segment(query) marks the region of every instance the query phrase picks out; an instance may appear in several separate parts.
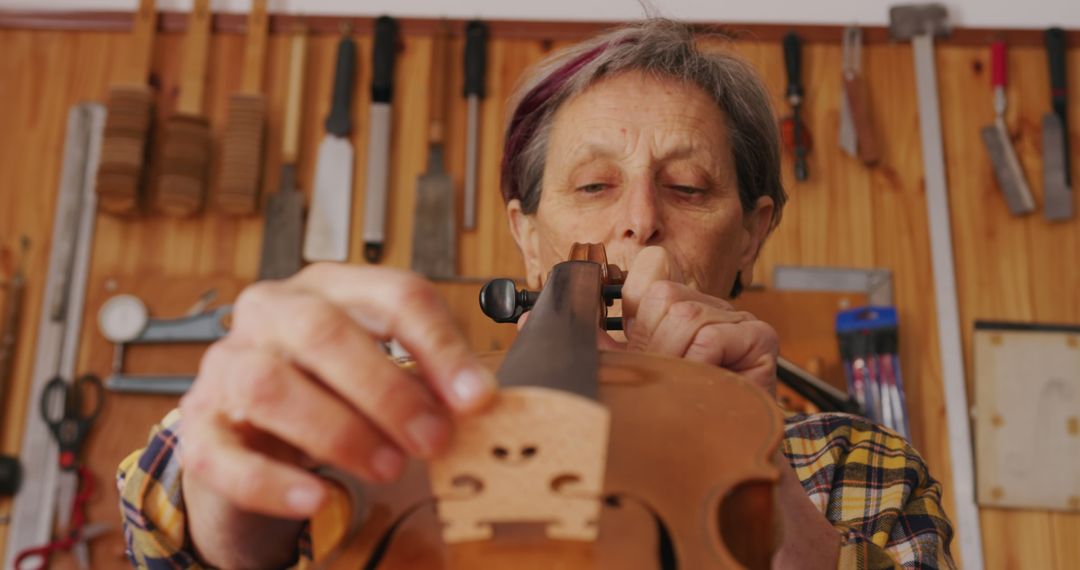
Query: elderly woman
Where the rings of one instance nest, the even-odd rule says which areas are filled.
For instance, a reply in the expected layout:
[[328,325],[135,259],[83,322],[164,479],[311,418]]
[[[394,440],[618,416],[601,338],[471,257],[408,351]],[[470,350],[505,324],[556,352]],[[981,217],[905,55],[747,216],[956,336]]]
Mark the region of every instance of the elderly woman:
[[[505,142],[501,184],[510,226],[525,261],[529,286],[538,287],[575,242],[603,242],[611,261],[629,269],[622,308],[626,321],[626,337],[602,336],[601,349],[653,352],[708,363],[735,371],[772,391],[775,382],[778,338],[769,326],[727,302],[752,280],[754,264],[764,240],[780,219],[786,196],[781,185],[778,135],[767,92],[750,67],[728,53],[701,50],[688,27],[667,21],[651,20],[614,31],[555,54],[532,71],[515,96]],[[311,460],[333,464],[371,483],[397,478],[408,456],[429,458],[448,446],[455,416],[479,413],[495,391],[494,377],[479,366],[432,285],[415,275],[389,268],[318,264],[285,281],[254,284],[237,299],[232,332],[207,352],[193,389],[155,432],[147,448],[130,456],[121,467],[120,478],[132,560],[138,566],[276,567],[290,564],[306,554],[300,546],[304,523],[326,499],[326,490],[306,468]],[[858,418],[836,414],[787,418],[778,496],[783,539],[773,561],[776,567],[952,567],[948,546],[952,531],[940,504],[940,490],[917,453],[903,440]],[[418,383],[384,356],[374,340],[397,338],[417,360],[423,381]]]

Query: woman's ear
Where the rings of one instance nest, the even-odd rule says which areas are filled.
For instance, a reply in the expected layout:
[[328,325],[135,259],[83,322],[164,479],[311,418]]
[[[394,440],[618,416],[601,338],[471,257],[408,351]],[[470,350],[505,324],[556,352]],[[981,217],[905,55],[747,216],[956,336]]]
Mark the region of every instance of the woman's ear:
[[524,259],[526,274],[527,286],[532,289],[540,289],[542,272],[539,254],[539,237],[536,226],[534,216],[524,213],[520,199],[511,199],[506,206],[511,232]]
[[745,241],[740,255],[739,266],[739,274],[738,278],[743,288],[749,287],[753,282],[753,270],[761,248],[770,230],[775,205],[771,197],[763,196],[758,199],[753,210],[745,215],[744,219]]

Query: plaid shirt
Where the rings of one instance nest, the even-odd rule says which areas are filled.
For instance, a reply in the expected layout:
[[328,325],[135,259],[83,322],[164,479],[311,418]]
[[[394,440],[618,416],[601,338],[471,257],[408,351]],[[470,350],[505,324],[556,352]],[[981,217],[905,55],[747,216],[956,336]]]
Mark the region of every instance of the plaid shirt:
[[[941,485],[930,476],[922,458],[902,437],[856,416],[830,413],[787,417],[782,450],[790,461],[809,498],[843,536],[838,567],[848,569],[918,568],[923,569],[956,568],[948,549],[953,531],[940,503]],[[128,558],[137,568],[164,569],[201,567],[187,536],[178,454],[180,415],[175,409],[152,431],[147,447],[131,454],[119,466],[117,483],[120,493]],[[309,566],[311,544],[305,532],[298,545],[299,569]]]

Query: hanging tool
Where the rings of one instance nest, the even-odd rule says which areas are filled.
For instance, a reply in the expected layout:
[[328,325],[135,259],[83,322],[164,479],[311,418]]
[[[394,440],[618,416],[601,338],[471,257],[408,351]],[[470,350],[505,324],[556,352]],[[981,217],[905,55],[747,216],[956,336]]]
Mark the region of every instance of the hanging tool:
[[268,22],[266,0],[253,0],[251,12],[247,21],[247,37],[240,90],[229,97],[226,123],[221,146],[221,166],[218,183],[214,197],[214,206],[220,211],[236,215],[251,214],[257,210],[262,167],[265,129],[266,99],[261,90],[267,39]]
[[14,361],[22,310],[23,298],[26,283],[25,274],[25,262],[29,246],[29,239],[25,235],[21,239],[22,256],[17,268],[6,284],[7,291],[2,314],[2,330],[0,330],[0,412],[6,411],[6,390],[12,380]]
[[890,35],[895,40],[912,42],[915,69],[927,211],[930,231],[931,253],[939,346],[945,395],[955,503],[954,519],[962,558],[967,569],[981,569],[983,565],[979,512],[975,500],[973,465],[963,354],[961,343],[947,183],[942,136],[933,38],[950,34],[946,8],[940,4],[893,5],[890,9]]
[[485,94],[485,86],[488,30],[487,25],[475,19],[466,25],[466,41],[464,57],[464,94],[467,100],[466,153],[463,223],[465,230],[473,230],[476,226],[476,211],[478,148],[479,105]]
[[174,216],[188,216],[198,211],[203,204],[208,174],[212,141],[209,121],[204,114],[203,104],[211,29],[210,0],[194,0],[188,23],[180,81],[180,92],[176,110],[164,127],[155,204],[157,211]]
[[[29,392],[31,401],[39,401],[49,380],[54,376],[73,378],[78,353],[97,206],[94,182],[100,156],[102,131],[105,120],[105,108],[95,104],[78,104],[69,110],[63,164],[50,244],[49,265],[44,289],[43,310],[39,318],[35,357]],[[20,456],[24,472],[33,475],[22,482],[21,490],[14,498],[10,526],[1,568],[13,568],[16,553],[46,542],[51,535],[57,498],[55,492],[59,471],[57,446],[49,434],[48,428],[36,415],[28,414],[24,425]],[[57,303],[56,296],[67,295],[63,319],[53,320],[50,308]],[[74,242],[74,261],[69,266],[60,254],[65,244]],[[79,203],[72,223],[66,223],[65,212],[69,211]],[[68,287],[59,287],[66,280]]]
[[19,552],[14,561],[13,568],[17,570],[24,570],[33,561],[35,568],[47,568],[49,556],[54,552],[72,550],[79,570],[90,570],[90,561],[88,547],[89,542],[113,530],[113,525],[106,523],[85,523],[85,505],[93,493],[94,488],[92,475],[85,467],[79,467],[76,474],[79,490],[75,498],[69,517],[72,522],[70,528],[64,533],[63,537],[39,546],[28,548]]
[[352,29],[346,26],[345,32],[338,45],[331,108],[324,124],[326,132],[318,151],[313,194],[308,213],[303,250],[303,256],[306,261],[345,261],[348,256],[352,202],[353,171],[355,155],[351,139],[352,129],[350,113],[354,79],[356,71],[356,46],[350,35]]
[[128,374],[124,372],[124,358],[127,346],[137,344],[205,343],[215,342],[227,334],[225,320],[232,314],[232,305],[227,305],[177,319],[152,319],[145,304],[133,295],[123,294],[110,298],[100,309],[98,315],[98,328],[104,337],[115,344],[112,372],[104,383],[110,391],[155,394],[180,395],[187,391],[194,380],[194,375]]
[[101,409],[104,399],[104,389],[99,377],[86,373],[70,383],[59,375],[53,377],[46,385],[39,402],[41,417],[49,428],[59,448],[59,476],[56,488],[57,500],[56,510],[57,526],[63,531],[68,531],[79,483],[78,469],[81,465],[81,448]]
[[1045,114],[1042,121],[1043,131],[1043,144],[1044,198],[1045,204],[1044,215],[1047,220],[1058,221],[1070,219],[1073,214],[1067,111],[1066,50],[1064,30],[1052,27],[1045,32],[1045,40],[1051,86],[1052,112]]
[[150,74],[157,17],[154,0],[141,0],[133,18],[131,44],[124,52],[117,83],[110,87],[106,104],[108,110],[96,186],[99,206],[103,211],[114,214],[129,214],[136,211],[144,200],[143,191],[147,160],[147,144],[153,121],[154,91],[147,83]]
[[445,151],[447,76],[449,57],[448,25],[444,22],[432,37],[430,85],[428,90],[430,99],[429,132],[429,149],[427,169],[417,180],[412,255],[412,270],[432,278],[446,278],[455,276],[456,262],[456,223],[453,182],[445,167]]
[[301,260],[304,195],[297,190],[297,166],[299,150],[300,124],[306,54],[307,31],[299,31],[291,38],[291,51],[282,136],[281,165],[278,191],[270,195],[267,201],[258,279],[284,279],[296,273],[301,268]]
[[874,166],[880,160],[880,150],[869,107],[869,97],[862,73],[861,53],[862,47],[862,30],[857,27],[849,27],[844,30],[842,39],[843,61],[839,139],[841,148],[848,154],[859,159],[867,166]]
[[392,118],[393,72],[397,38],[397,22],[386,15],[375,20],[369,135],[363,235],[365,259],[371,263],[378,263],[382,258],[386,234],[387,198],[389,182],[391,132]]
[[793,149],[795,157],[795,164],[794,168],[796,180],[805,181],[808,176],[806,157],[809,150],[809,138],[807,130],[801,119],[801,113],[804,95],[804,90],[801,80],[801,54],[802,40],[795,32],[790,32],[783,37],[784,57],[788,83],[786,93],[786,97],[791,107],[792,114],[782,122],[782,133],[787,147]]
[[1002,40],[991,44],[991,83],[993,88],[995,117],[994,124],[981,128],[981,136],[990,156],[995,176],[1004,195],[1010,212],[1015,216],[1023,215],[1032,212],[1036,207],[1022,168],[1014,149],[1005,123],[1007,68],[1006,46]]

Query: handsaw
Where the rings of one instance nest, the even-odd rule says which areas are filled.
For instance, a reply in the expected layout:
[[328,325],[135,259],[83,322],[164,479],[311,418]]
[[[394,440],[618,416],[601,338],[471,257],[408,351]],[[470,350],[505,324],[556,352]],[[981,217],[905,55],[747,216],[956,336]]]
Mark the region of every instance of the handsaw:
[[257,279],[284,279],[296,273],[301,268],[301,259],[304,195],[297,190],[297,169],[307,36],[306,31],[299,31],[292,37],[282,137],[281,166],[278,192],[270,194],[267,202],[261,255]]
[[429,136],[429,149],[427,169],[417,180],[412,255],[412,270],[432,278],[454,277],[456,264],[456,237],[453,181],[446,170],[444,148],[446,125],[446,103],[449,42],[447,26],[444,21],[433,34],[432,43],[430,84],[428,91],[430,95]]
[[1059,28],[1050,28],[1045,33],[1045,43],[1047,52],[1053,111],[1042,116],[1043,131],[1044,215],[1047,220],[1056,221],[1066,220],[1072,218],[1073,206],[1069,153],[1069,145],[1067,111],[1065,33]]
[[1007,205],[1011,213],[1016,216],[1027,214],[1034,210],[1035,204],[1018,158],[1013,147],[1005,122],[1005,113],[1007,102],[1005,91],[1007,68],[1006,46],[1002,40],[991,44],[991,83],[993,88],[995,117],[994,123],[981,129],[981,136],[990,156],[996,178],[1006,200]]
[[487,25],[480,21],[470,21],[466,27],[466,43],[464,57],[464,91],[467,102],[466,147],[466,160],[463,219],[464,230],[473,230],[476,225],[476,202],[477,180],[479,104],[485,93]]
[[862,30],[857,27],[849,27],[844,30],[842,43],[843,61],[839,140],[841,148],[850,156],[858,158],[869,167],[874,165],[880,160],[880,149],[870,112],[868,91],[861,70]]
[[368,147],[363,236],[365,259],[371,263],[378,263],[382,258],[386,234],[387,199],[389,180],[393,84],[393,74],[397,37],[397,23],[393,18],[382,16],[375,20]]
[[306,261],[345,261],[348,256],[352,208],[353,175],[355,154],[352,143],[351,106],[356,66],[356,48],[349,28],[338,43],[331,108],[325,122],[326,133],[318,149],[314,186],[311,203],[309,208],[302,255]]

